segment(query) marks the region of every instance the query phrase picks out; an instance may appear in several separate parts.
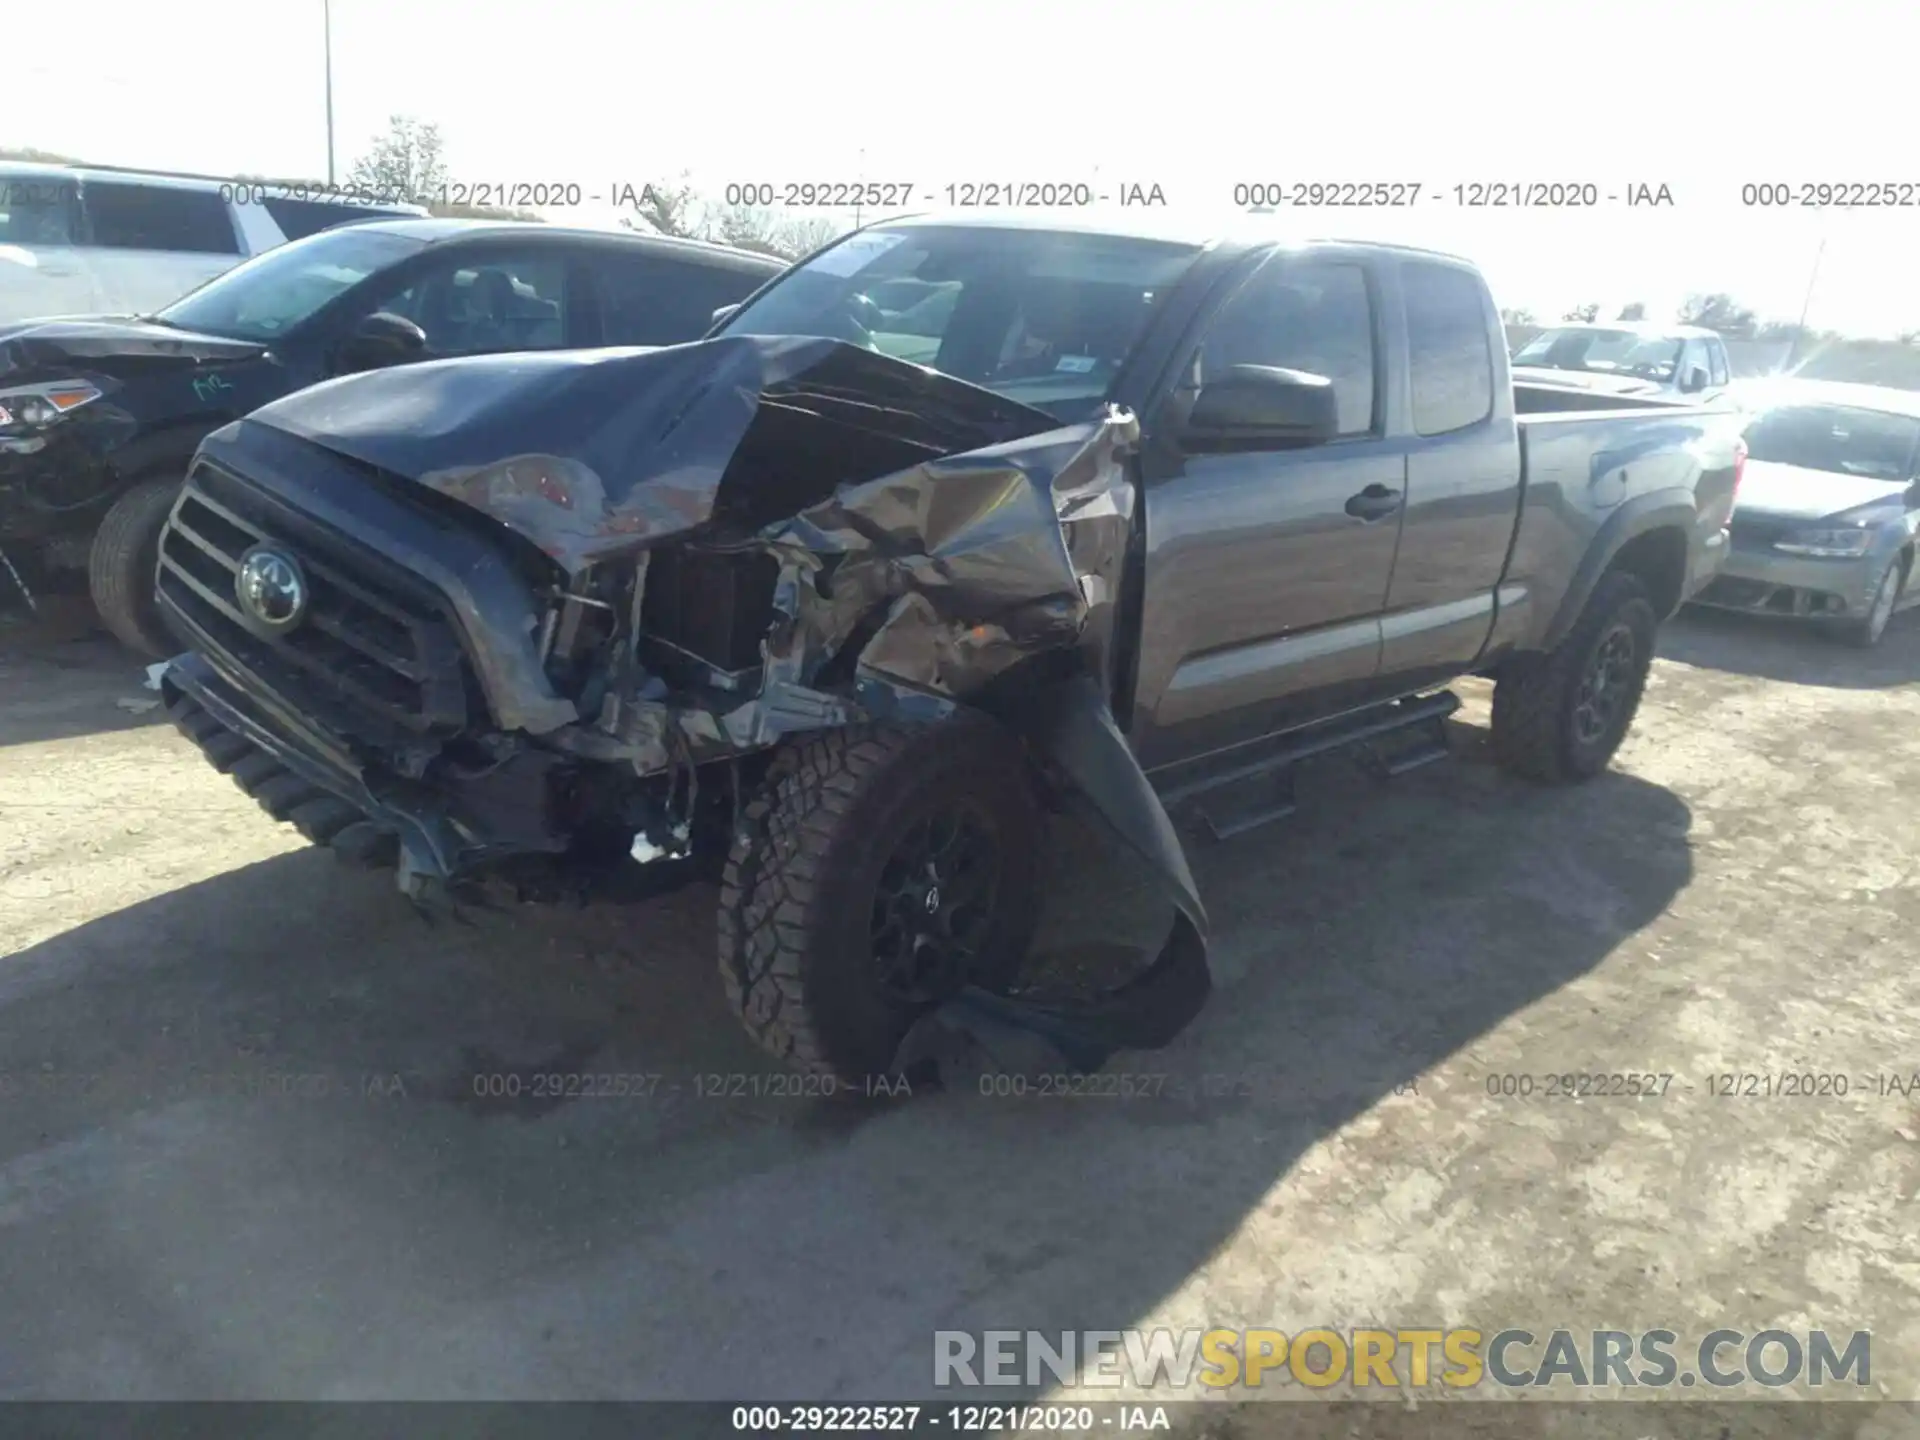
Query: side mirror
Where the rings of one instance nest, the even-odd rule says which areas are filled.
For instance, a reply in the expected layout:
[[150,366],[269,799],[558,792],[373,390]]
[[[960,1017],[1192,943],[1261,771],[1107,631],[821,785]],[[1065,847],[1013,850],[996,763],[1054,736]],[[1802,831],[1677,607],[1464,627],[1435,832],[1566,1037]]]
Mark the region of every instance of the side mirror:
[[710,326],[716,328],[740,309],[740,304],[738,302],[714,309],[710,318]]
[[376,312],[363,318],[340,348],[337,358],[339,368],[346,372],[355,372],[414,361],[424,357],[427,346],[427,335],[416,323],[389,312]]
[[1308,445],[1328,442],[1339,435],[1338,405],[1332,381],[1325,376],[1270,366],[1238,365],[1203,385],[1194,401],[1187,427],[1189,438],[1202,442],[1261,441],[1291,445]]
[[1706,388],[1708,381],[1708,372],[1697,366],[1687,368],[1681,379],[1679,389],[1684,393],[1696,393]]

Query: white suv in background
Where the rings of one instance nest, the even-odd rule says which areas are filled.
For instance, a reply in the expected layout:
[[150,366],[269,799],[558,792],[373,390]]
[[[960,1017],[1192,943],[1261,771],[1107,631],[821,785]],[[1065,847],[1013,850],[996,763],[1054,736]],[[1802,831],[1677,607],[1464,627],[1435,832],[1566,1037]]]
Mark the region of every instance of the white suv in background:
[[322,229],[361,219],[425,215],[419,206],[383,206],[283,197],[284,186],[101,168],[0,161],[0,324],[47,316],[151,313],[246,258]]

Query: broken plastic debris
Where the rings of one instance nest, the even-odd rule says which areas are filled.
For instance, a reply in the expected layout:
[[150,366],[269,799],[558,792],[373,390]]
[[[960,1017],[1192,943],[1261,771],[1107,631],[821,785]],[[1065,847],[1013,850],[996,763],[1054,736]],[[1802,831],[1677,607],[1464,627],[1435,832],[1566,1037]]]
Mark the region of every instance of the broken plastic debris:
[[156,692],[160,690],[162,680],[172,662],[168,659],[146,666],[144,685],[146,689]]
[[116,700],[117,707],[130,713],[146,713],[159,707],[162,702],[158,699],[139,697],[123,697]]
[[671,829],[670,836],[673,843],[669,846],[661,846],[654,843],[644,831],[636,833],[630,852],[635,861],[644,865],[663,858],[675,858],[687,854],[690,848],[690,825],[682,821]]

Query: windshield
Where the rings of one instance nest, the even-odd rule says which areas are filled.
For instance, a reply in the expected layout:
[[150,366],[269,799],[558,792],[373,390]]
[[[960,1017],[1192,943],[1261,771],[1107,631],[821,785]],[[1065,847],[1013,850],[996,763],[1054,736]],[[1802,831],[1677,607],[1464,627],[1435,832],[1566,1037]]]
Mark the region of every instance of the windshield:
[[1594,373],[1619,374],[1660,381],[1673,378],[1684,345],[1681,340],[1618,330],[1573,328],[1548,330],[1528,341],[1512,358],[1515,365]]
[[1100,408],[1160,297],[1183,275],[1200,251],[1196,246],[1100,235],[978,227],[913,226],[859,231],[785,275],[723,325],[721,334],[810,335],[843,340],[945,373],[1069,421],[1090,417]]
[[265,343],[285,334],[347,288],[422,248],[422,241],[395,233],[347,226],[281,245],[220,275],[158,313],[157,319],[180,328]]
[[1820,405],[1791,405],[1766,410],[1752,421],[1745,432],[1749,459],[1897,483],[1910,477],[1920,430],[1920,419],[1851,407]]

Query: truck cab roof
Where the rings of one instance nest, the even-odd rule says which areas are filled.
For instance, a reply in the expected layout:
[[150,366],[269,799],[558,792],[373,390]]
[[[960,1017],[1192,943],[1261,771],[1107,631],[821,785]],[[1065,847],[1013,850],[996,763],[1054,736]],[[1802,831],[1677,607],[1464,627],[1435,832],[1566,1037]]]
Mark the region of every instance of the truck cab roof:
[[1198,223],[1176,211],[1140,210],[1137,218],[1116,220],[1110,211],[1084,216],[1054,213],[1039,215],[1016,211],[965,209],[914,213],[873,222],[867,229],[947,227],[1069,233],[1189,245],[1201,250],[1227,250],[1241,252],[1270,247],[1306,249],[1335,246],[1385,254],[1401,254],[1478,269],[1469,259],[1439,250],[1309,231],[1269,215],[1239,214],[1224,222]]
[[359,231],[392,233],[426,245],[491,238],[523,239],[531,234],[548,243],[588,242],[684,256],[699,256],[733,268],[761,270],[770,276],[785,268],[784,260],[713,242],[633,231],[552,225],[545,222],[423,216],[419,218],[382,219],[361,222],[354,227]]

